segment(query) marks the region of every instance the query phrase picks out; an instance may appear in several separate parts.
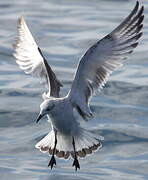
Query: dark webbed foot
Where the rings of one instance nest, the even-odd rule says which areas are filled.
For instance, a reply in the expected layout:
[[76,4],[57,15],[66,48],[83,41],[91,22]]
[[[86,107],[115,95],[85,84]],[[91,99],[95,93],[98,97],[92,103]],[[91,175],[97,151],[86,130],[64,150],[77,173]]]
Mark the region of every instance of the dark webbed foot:
[[79,167],[80,170],[80,165],[78,160],[79,159],[75,158],[74,159],[72,166],[76,166],[75,167],[76,172]]
[[56,161],[54,155],[52,155],[51,160],[49,162],[48,167],[51,167],[51,170],[55,164],[56,166]]
[[78,160],[77,157],[76,150],[74,137],[73,136],[73,141],[72,141],[74,152],[74,160],[72,166],[76,166],[75,167],[76,172],[79,167],[80,170],[80,165]]
[[55,142],[53,150],[52,156],[49,162],[48,167],[51,167],[51,170],[55,164],[56,166],[56,161],[54,156],[55,154],[57,142],[57,131],[55,129]]

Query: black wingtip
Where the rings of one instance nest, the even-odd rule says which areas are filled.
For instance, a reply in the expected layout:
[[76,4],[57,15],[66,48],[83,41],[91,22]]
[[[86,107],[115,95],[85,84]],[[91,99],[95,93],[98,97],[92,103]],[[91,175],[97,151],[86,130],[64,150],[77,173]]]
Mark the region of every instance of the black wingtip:
[[143,24],[141,24],[138,28],[139,32],[142,30],[143,26]]
[[144,6],[142,6],[143,10],[144,12]]
[[144,15],[143,15],[139,18],[138,23],[138,25],[142,23],[144,19]]
[[[136,35],[135,39],[136,37],[136,40],[140,39],[143,34],[141,31],[138,35]],[[142,28],[144,26],[142,25],[140,28]]]
[[132,50],[128,52],[130,54],[134,51]]
[[144,6],[142,6],[138,13],[138,16],[141,16],[143,14],[144,10]]
[[133,46],[131,47],[136,48],[138,46],[138,42],[137,42],[131,45]]
[[136,1],[136,3],[135,8],[138,9],[139,5],[139,1]]
[[138,6],[139,8],[139,1],[136,1],[136,8]]
[[135,6],[131,13],[131,15],[135,14],[138,10],[139,6],[139,1],[137,1]]
[[141,11],[143,14],[144,10],[144,6],[141,7]]

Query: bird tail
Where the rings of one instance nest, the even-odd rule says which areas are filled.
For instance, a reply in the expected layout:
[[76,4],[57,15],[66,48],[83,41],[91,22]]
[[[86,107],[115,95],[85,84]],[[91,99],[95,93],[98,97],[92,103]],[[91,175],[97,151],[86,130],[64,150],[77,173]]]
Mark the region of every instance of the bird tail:
[[[76,154],[83,159],[86,155],[91,154],[96,151],[100,149],[102,146],[100,140],[103,140],[103,137],[100,136],[82,128],[79,128],[79,133],[78,133],[73,136],[68,135],[64,135],[58,132],[57,133],[57,143],[56,147],[55,154],[57,157],[67,159],[71,156],[74,157],[74,150],[72,142],[72,141],[74,137],[75,143]],[[54,147],[55,139],[55,134],[53,129],[51,132],[47,134],[44,138],[34,146],[42,152],[45,153],[47,152],[52,155]]]

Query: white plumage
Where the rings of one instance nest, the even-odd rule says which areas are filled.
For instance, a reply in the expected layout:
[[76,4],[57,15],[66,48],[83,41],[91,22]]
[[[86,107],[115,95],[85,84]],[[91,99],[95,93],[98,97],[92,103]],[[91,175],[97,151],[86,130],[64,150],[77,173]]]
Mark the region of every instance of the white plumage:
[[90,154],[101,147],[100,141],[101,137],[82,128],[72,112],[76,109],[83,119],[92,118],[92,113],[89,107],[90,98],[97,90],[102,88],[106,82],[110,74],[115,70],[123,65],[124,61],[138,44],[138,40],[142,35],[141,31],[143,26],[142,23],[144,18],[143,11],[144,10],[143,6],[139,10],[139,3],[137,0],[136,6],[126,19],[114,30],[108,35],[89,48],[80,61],[70,90],[67,96],[60,98],[59,96],[60,88],[62,85],[48,64],[40,49],[31,34],[27,26],[23,17],[20,17],[18,21],[18,34],[16,42],[14,44],[14,55],[19,66],[26,74],[36,75],[45,79],[48,86],[48,92],[43,95],[44,101],[40,107],[40,113],[37,121],[39,121],[43,115],[47,115],[52,126],[52,131],[39,142],[36,144],[36,148],[38,148],[43,152],[47,152],[52,155],[51,161],[49,162],[49,166],[53,167],[56,162],[53,155],[57,155],[57,157],[66,159],[71,155],[74,159],[73,165],[76,169],[80,167],[78,160],[78,157],[84,157],[88,154]]

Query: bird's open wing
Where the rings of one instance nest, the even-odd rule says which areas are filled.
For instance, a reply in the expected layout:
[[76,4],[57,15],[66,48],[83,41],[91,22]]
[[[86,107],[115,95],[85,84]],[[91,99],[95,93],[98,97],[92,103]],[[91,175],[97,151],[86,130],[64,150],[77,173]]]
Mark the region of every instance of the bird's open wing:
[[59,94],[60,88],[62,85],[58,79],[57,79],[55,74],[52,70],[50,66],[48,64],[41,51],[41,50],[36,43],[32,35],[27,26],[23,17],[20,17],[18,20],[18,28],[17,26],[18,34],[17,39],[13,45],[15,53],[13,54],[16,59],[16,61],[20,68],[27,74],[31,74],[45,79],[47,83],[49,88],[49,92],[47,93],[47,97],[51,96],[58,97],[59,97]]
[[143,13],[144,7],[139,8],[139,2],[137,1],[136,5],[132,11],[126,19],[114,30],[108,35],[89,48],[80,61],[75,76],[69,95],[70,100],[77,109],[80,114],[83,118],[91,116],[91,112],[88,105],[89,99],[93,94],[97,90],[101,88],[106,82],[109,76],[112,72],[118,68],[123,65],[123,61],[133,50],[138,44],[138,40],[142,35],[141,30],[143,26],[142,24],[144,17]]

